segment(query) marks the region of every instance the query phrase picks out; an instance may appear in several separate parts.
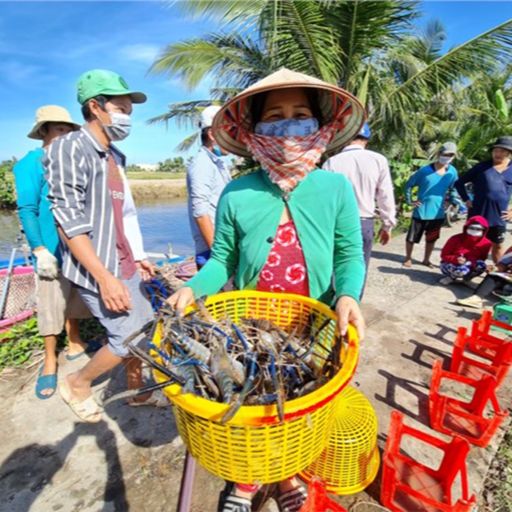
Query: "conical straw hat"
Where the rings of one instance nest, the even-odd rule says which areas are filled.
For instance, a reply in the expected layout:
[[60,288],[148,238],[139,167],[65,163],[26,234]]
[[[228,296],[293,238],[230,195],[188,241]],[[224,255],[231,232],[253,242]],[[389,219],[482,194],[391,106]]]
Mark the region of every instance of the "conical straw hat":
[[318,90],[319,106],[322,112],[324,125],[329,123],[340,107],[345,113],[343,117],[344,126],[335,135],[325,151],[329,153],[335,153],[354,138],[361,128],[365,120],[364,106],[353,95],[341,88],[318,79],[304,74],[292,71],[286,68],[282,68],[249,87],[227,102],[215,116],[212,127],[214,137],[222,148],[230,153],[245,157],[252,156],[246,145],[240,139],[240,127],[252,131],[252,124],[250,110],[252,97],[257,94],[277,89],[296,88],[309,88]]

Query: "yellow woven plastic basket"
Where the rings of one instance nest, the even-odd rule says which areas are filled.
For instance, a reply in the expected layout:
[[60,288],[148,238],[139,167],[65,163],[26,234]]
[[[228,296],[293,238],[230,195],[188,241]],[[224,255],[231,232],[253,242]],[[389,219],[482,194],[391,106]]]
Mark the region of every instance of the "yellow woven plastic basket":
[[377,442],[378,426],[376,415],[372,406],[365,396],[359,391],[350,386],[343,390],[335,402],[334,424],[330,434],[327,446],[318,459],[300,473],[300,477],[308,483],[314,475],[318,477],[324,482],[327,491],[341,495],[347,495],[359,492],[366,488],[374,479],[379,469],[380,459]]
[[[190,394],[181,394],[181,386],[175,384],[163,389],[175,406],[174,411],[179,432],[190,453],[201,465],[214,474],[224,479],[240,483],[270,483],[280,481],[298,473],[319,456],[326,443],[333,419],[334,400],[352,377],[357,364],[358,354],[358,341],[355,329],[350,327],[348,333],[348,343],[344,344],[341,356],[343,364],[341,370],[326,384],[308,395],[286,402],[284,408],[284,422],[279,422],[276,405],[242,406],[233,418],[224,425],[219,422],[230,405],[215,402]],[[252,291],[235,291],[212,296],[204,303],[214,318],[229,318],[236,323],[242,318],[266,318],[287,331],[291,331],[294,327],[309,323],[311,313],[315,313],[315,321],[320,325],[329,317],[332,321],[320,333],[320,343],[329,348],[336,337],[336,316],[327,306],[315,300],[293,294],[276,294]],[[161,334],[158,329],[152,342],[159,346]],[[160,382],[167,378],[160,373],[155,371],[155,379]]]

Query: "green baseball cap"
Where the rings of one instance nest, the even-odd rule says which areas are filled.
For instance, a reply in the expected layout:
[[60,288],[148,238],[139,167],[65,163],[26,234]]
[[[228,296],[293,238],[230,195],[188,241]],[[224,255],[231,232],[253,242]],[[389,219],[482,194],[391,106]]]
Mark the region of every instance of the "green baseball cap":
[[109,70],[95,69],[86,72],[81,75],[77,84],[77,97],[79,104],[83,104],[90,99],[100,95],[114,96],[129,95],[133,103],[144,103],[147,99],[146,95],[140,92],[135,92],[130,90],[128,85],[124,79],[118,74]]

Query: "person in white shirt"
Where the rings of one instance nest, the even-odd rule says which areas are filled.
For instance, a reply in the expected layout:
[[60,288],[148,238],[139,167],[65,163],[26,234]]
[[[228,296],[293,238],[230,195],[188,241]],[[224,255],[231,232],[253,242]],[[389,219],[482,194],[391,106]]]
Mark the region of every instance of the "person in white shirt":
[[353,185],[358,204],[362,229],[364,255],[367,274],[375,232],[374,227],[376,204],[381,221],[381,227],[379,233],[379,239],[382,245],[389,243],[391,230],[396,224],[396,207],[393,192],[393,187],[387,158],[379,153],[366,149],[371,135],[370,127],[366,122],[355,139],[338,154],[330,158],[324,163],[323,168],[327,170],[345,175]]

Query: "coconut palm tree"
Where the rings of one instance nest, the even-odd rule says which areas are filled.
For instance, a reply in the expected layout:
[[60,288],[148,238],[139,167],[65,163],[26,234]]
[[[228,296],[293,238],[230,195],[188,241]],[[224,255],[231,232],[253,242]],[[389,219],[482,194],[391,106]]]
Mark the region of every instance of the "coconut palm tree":
[[[512,48],[512,19],[444,53],[441,48],[446,35],[440,23],[430,23],[424,34],[416,35],[412,24],[419,14],[417,2],[358,0],[247,0],[193,0],[178,3],[188,14],[214,17],[225,25],[225,32],[173,44],[164,49],[151,68],[151,72],[180,77],[185,85],[193,88],[205,79],[211,80],[215,91],[213,98],[223,100],[271,72],[283,66],[313,75],[344,87],[355,93],[366,106],[377,145],[392,157],[408,159],[414,155],[424,156],[440,121],[438,104],[458,87],[461,95],[479,76],[497,74],[507,62]],[[189,103],[189,110],[183,105],[172,105],[168,112],[155,120],[192,120],[204,103]]]

